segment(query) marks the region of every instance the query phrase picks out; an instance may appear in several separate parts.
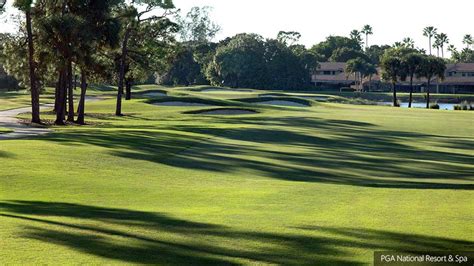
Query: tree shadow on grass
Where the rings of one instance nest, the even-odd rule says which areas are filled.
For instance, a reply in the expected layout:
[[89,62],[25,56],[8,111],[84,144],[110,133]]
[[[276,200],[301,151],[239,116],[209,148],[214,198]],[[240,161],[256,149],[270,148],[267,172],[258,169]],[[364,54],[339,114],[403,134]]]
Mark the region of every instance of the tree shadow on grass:
[[[137,160],[143,160],[176,167],[225,173],[240,172],[244,170],[254,172],[263,177],[291,181],[314,182],[371,187],[424,189],[474,189],[474,180],[473,155],[459,153],[461,139],[410,132],[383,130],[372,124],[354,121],[290,117],[266,119],[256,117],[234,119],[216,118],[212,127],[201,124],[174,124],[154,127],[135,125],[126,130],[102,131],[76,131],[73,138],[68,134],[56,134],[44,137],[47,140],[66,144],[83,143],[109,148],[112,155]],[[459,151],[436,150],[432,147],[422,148],[411,146],[414,141],[442,142],[438,147],[449,147]]]
[[0,158],[15,158],[16,156],[16,155],[10,152],[4,151],[0,151]]
[[[406,251],[411,252],[418,250],[463,250],[474,245],[474,242],[444,238],[405,234],[379,230],[309,226],[296,227],[290,232],[284,233],[238,230],[223,226],[185,220],[171,217],[166,214],[56,202],[20,201],[5,201],[0,203],[1,217],[5,219],[15,219],[25,224],[22,237],[66,247],[81,253],[129,263],[166,264],[177,265],[190,264],[194,265],[239,264],[243,261],[255,263],[264,263],[294,265],[321,265],[348,264],[355,265],[363,263],[352,258],[354,254],[349,249]],[[366,263],[372,260],[368,254]]]

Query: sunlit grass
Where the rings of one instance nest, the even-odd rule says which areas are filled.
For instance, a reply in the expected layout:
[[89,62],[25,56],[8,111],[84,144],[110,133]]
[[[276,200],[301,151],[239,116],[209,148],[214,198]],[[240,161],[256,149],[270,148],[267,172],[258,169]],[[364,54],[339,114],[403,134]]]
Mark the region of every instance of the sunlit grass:
[[[146,97],[124,102],[124,117],[114,117],[114,99],[87,104],[89,126],[54,127],[55,133],[29,140],[0,141],[0,264],[105,264],[132,263],[167,264],[299,264],[371,263],[374,250],[420,251],[425,250],[472,250],[474,246],[474,194],[474,115],[468,112],[348,105],[312,102],[312,108],[272,107],[244,103],[261,113],[241,116],[208,116],[183,113],[209,107],[167,107],[151,105]],[[221,93],[202,92],[186,88],[174,89],[153,86],[145,89],[166,89],[173,97],[185,95],[233,105],[230,99],[256,97],[265,92]],[[244,104],[236,101],[235,107]]]

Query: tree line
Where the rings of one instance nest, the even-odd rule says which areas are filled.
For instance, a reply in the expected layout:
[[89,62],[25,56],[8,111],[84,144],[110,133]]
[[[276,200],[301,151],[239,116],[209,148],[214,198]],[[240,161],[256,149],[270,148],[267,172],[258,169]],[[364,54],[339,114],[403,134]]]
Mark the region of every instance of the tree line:
[[[2,36],[1,60],[5,70],[31,89],[32,123],[41,123],[39,93],[46,85],[51,84],[55,87],[55,96],[54,111],[56,115],[55,125],[63,125],[67,122],[84,124],[85,105],[88,83],[92,81],[118,85],[115,115],[122,116],[122,102],[124,93],[128,100],[131,96],[131,85],[136,80],[141,79],[153,71],[165,68],[166,61],[174,42],[174,35],[178,32],[179,26],[169,18],[176,12],[172,0],[136,0],[132,1],[118,0],[89,1],[69,0],[52,1],[48,0],[14,0],[12,5],[23,13],[18,33]],[[76,83],[80,83],[80,97],[76,112],[73,94]],[[76,81],[80,76],[80,82]]]
[[[210,20],[210,7],[194,7],[184,16],[180,15],[171,0],[115,0],[93,1],[63,0],[12,0],[13,5],[23,13],[18,33],[1,35],[0,60],[6,71],[17,78],[23,86],[31,89],[32,123],[41,123],[39,108],[39,97],[41,90],[47,86],[55,86],[55,101],[56,125],[63,125],[67,122],[84,124],[87,89],[90,82],[114,85],[118,86],[115,113],[119,117],[122,113],[122,101],[131,99],[132,85],[155,76],[158,83],[169,85],[208,85],[265,89],[303,89],[311,86],[311,77],[320,62],[347,62],[346,73],[355,75],[360,86],[365,78],[371,79],[379,67],[383,69],[382,77],[393,85],[394,101],[397,105],[395,82],[409,78],[412,85],[413,77],[426,77],[430,83],[433,76],[441,77],[441,70],[446,62],[474,62],[473,41],[469,34],[464,37],[466,46],[460,53],[452,45],[448,46],[453,58],[444,61],[444,49],[449,41],[446,34],[438,33],[435,27],[426,27],[422,33],[428,38],[430,47],[429,56],[424,49],[415,48],[413,39],[409,38],[391,45],[369,45],[369,36],[374,33],[371,25],[366,25],[360,30],[352,30],[348,36],[331,36],[309,48],[298,43],[302,34],[292,31],[282,31],[274,38],[266,39],[256,34],[243,33],[217,42],[212,41],[220,30],[220,26]],[[76,84],[80,84],[80,99],[75,107],[73,94]],[[431,46],[441,51],[441,57],[431,56]]]
[[[386,51],[395,48],[399,50],[415,50],[422,54],[431,54],[431,47],[429,52],[420,48],[415,48],[414,40],[408,37],[391,45],[369,45],[369,36],[374,34],[373,29],[370,25],[366,25],[360,30],[352,30],[348,36],[332,36],[308,49],[304,46],[297,43],[302,35],[297,32],[289,32],[281,31],[275,39],[265,39],[261,36],[254,34],[239,34],[216,43],[211,41],[220,28],[210,21],[208,15],[209,9],[202,10],[194,9],[182,20],[193,21],[203,21],[203,23],[194,23],[201,31],[200,38],[183,38],[171,59],[169,70],[160,76],[159,82],[168,85],[213,85],[235,87],[244,87],[264,89],[302,89],[311,86],[311,77],[320,62],[347,62],[347,74],[354,74],[360,85],[364,78],[371,78],[377,71],[377,67],[381,67],[381,60]],[[438,57],[444,58],[444,51],[449,42],[447,34],[442,33],[438,34],[436,28],[431,26],[424,29],[423,35],[428,37],[429,45],[438,49]],[[451,62],[474,62],[474,53],[469,45],[459,52],[449,44],[448,49],[452,54],[452,59],[445,59],[446,63]],[[465,44],[472,44],[472,39],[469,35],[465,35]],[[206,35],[206,29],[216,29],[207,31],[211,34]],[[192,36],[187,29],[188,36]]]

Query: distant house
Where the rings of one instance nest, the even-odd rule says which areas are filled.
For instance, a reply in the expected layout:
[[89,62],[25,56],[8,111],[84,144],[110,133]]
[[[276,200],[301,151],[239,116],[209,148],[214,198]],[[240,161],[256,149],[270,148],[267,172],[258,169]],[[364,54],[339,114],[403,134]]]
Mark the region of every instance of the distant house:
[[355,84],[356,80],[354,75],[346,75],[345,70],[346,63],[338,62],[324,62],[319,64],[318,68],[312,76],[312,82],[319,88],[323,90],[338,90],[343,87],[349,87]]
[[440,92],[453,93],[474,93],[474,63],[459,63],[457,64],[451,64],[447,66],[447,70],[445,76],[445,80],[440,83]]
[[[448,64],[447,67],[444,80],[439,80],[436,78],[431,79],[431,91],[442,93],[474,93],[474,63],[459,63],[457,64]],[[346,64],[339,62],[322,62],[312,78],[312,82],[322,90],[339,90],[344,87],[350,87],[356,85],[356,80],[354,75],[349,75],[344,72]],[[380,74],[372,76],[371,83],[368,78],[364,80],[364,91],[387,91],[391,89],[390,85],[382,81],[380,76],[381,70],[379,67],[378,72]],[[423,92],[426,90],[427,82],[426,78],[415,78],[413,83],[415,92]],[[409,84],[409,80],[397,82],[397,89],[402,92],[408,92],[410,88]]]

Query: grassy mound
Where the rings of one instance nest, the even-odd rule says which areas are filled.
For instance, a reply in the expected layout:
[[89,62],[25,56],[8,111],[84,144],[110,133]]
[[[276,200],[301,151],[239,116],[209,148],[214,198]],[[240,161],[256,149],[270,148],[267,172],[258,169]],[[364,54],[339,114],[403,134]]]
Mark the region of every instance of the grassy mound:
[[168,92],[164,90],[157,89],[155,90],[149,90],[137,92],[133,95],[135,95],[139,97],[163,97],[168,95]]
[[194,97],[186,97],[188,96],[180,97],[173,97],[167,96],[169,97],[164,97],[152,99],[148,100],[147,103],[152,104],[158,104],[170,102],[179,102],[193,104],[207,105],[216,106],[228,106],[233,105],[231,101],[215,99],[209,99]]

